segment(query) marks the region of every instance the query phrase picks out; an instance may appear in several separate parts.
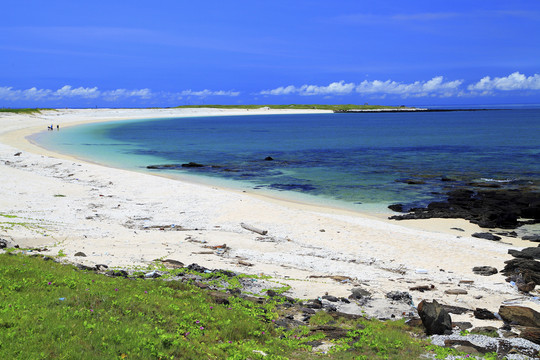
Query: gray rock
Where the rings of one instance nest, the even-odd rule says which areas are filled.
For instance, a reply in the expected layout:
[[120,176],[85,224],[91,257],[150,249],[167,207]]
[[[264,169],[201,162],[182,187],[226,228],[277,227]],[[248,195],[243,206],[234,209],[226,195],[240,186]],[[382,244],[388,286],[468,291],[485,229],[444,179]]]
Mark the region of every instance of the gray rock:
[[0,249],[2,249],[7,248],[8,244],[7,240],[1,239],[0,240]]
[[490,276],[498,273],[498,271],[496,268],[489,266],[476,266],[478,267],[473,267],[473,273],[484,276]]
[[432,303],[425,301],[427,300],[422,300],[418,306],[418,313],[420,317],[428,335],[432,335],[437,334],[437,335],[448,334],[452,333],[452,323],[451,318],[447,311],[434,299]]
[[485,232],[483,233],[474,233],[471,235],[472,237],[484,239],[492,241],[498,241],[502,239],[502,238],[496,235],[494,235],[490,233]]
[[86,254],[82,252],[78,252],[74,254],[74,256],[79,257],[86,257]]
[[540,242],[540,235],[527,235],[522,237],[523,240],[534,242]]
[[333,302],[337,302],[339,299],[337,297],[330,295],[326,295],[322,296],[322,299],[329,300],[327,301]]
[[521,250],[522,251],[512,249],[508,250],[508,253],[514,257],[518,258],[531,259],[540,259],[540,248],[538,247],[529,247]]
[[371,297],[371,293],[368,291],[362,288],[358,287],[352,289],[352,293],[349,297],[349,299],[362,299]]
[[407,303],[408,304],[412,303],[412,296],[407,292],[393,291],[386,294],[386,297],[394,301],[398,301]]

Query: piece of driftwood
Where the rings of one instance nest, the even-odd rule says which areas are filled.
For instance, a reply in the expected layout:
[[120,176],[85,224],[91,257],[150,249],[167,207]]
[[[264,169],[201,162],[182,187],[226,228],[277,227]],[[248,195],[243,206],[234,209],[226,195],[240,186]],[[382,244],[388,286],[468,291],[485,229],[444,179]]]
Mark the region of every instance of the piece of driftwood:
[[244,223],[240,223],[241,227],[245,229],[259,234],[264,236],[265,235],[269,232],[266,230],[262,230],[247,224]]

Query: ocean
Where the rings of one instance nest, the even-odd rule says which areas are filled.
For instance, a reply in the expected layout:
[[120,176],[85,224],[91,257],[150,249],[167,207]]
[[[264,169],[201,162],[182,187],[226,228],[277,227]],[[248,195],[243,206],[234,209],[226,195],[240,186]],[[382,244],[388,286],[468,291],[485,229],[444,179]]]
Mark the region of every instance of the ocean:
[[[135,120],[83,125],[39,133],[32,137],[33,141],[46,148],[110,166],[167,175],[181,179],[197,179],[206,183],[276,195],[286,198],[367,211],[384,212],[389,204],[402,203],[408,207],[423,206],[432,201],[444,199],[444,193],[450,189],[473,182],[492,183],[505,187],[523,187],[540,188],[540,109],[520,109],[505,110],[392,113],[356,113],[198,117]],[[201,167],[181,167],[190,162],[205,165]],[[155,165],[157,169],[146,168]]]

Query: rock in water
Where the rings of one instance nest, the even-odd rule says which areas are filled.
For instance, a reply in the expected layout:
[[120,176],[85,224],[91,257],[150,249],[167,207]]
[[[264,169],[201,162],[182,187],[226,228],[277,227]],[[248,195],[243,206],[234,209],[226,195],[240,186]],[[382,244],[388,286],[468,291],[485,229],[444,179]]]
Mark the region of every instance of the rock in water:
[[422,300],[419,304],[417,309],[420,317],[428,335],[432,335],[437,334],[437,335],[450,334],[452,331],[452,323],[451,318],[448,312],[434,299],[432,303],[425,301],[427,300]]
[[517,306],[508,306],[502,305],[499,310],[499,314],[503,320],[509,323],[514,323],[520,325],[532,327],[540,327],[540,313],[532,309],[527,307]]

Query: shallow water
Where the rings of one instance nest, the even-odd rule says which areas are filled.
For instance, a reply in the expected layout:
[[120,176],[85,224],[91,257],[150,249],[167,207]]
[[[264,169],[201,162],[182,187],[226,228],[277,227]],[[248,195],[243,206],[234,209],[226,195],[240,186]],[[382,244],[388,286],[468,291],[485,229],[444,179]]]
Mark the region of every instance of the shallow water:
[[[118,167],[171,174],[203,176],[219,180],[229,180],[240,187],[280,191],[285,195],[307,194],[324,202],[333,201],[361,209],[371,209],[398,202],[420,206],[443,197],[441,193],[448,189],[471,181],[498,182],[504,186],[529,184],[538,187],[540,175],[540,109],[517,109],[512,110],[414,113],[267,115],[152,119],[83,125],[35,135],[33,140],[49,149],[72,154],[85,159]],[[162,170],[146,170],[147,165],[177,164],[177,168]],[[190,162],[205,164],[204,168],[182,168],[181,164]],[[269,155],[273,161],[264,161]]]

